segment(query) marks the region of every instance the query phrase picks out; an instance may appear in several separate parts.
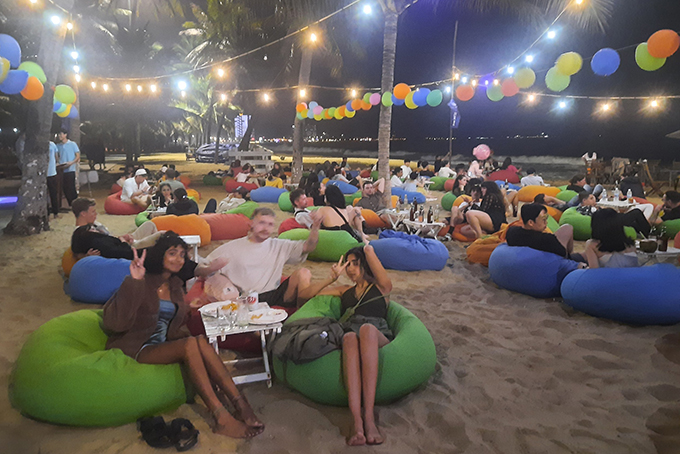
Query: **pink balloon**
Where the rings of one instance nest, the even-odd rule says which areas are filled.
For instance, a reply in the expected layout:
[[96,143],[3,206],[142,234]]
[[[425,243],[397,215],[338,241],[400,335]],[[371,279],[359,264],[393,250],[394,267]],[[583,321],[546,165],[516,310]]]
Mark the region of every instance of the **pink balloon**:
[[374,93],[370,96],[369,101],[369,103],[372,105],[376,105],[380,104],[381,100],[381,95],[378,93]]
[[487,145],[483,144],[479,145],[473,149],[473,155],[479,160],[483,160],[487,159],[490,155],[491,154],[491,150]]
[[323,110],[323,107],[318,105],[313,109],[313,111],[314,115],[318,115],[322,114]]

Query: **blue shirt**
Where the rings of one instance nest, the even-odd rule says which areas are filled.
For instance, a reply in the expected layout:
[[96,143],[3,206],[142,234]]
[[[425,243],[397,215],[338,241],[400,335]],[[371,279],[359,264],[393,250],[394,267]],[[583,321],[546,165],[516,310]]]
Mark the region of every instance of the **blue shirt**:
[[58,151],[57,145],[50,141],[49,144],[49,152],[47,172],[47,177],[55,176],[57,174],[56,169],[56,155]]
[[[64,143],[57,144],[59,155],[59,164],[63,164],[75,160],[76,154],[80,152],[79,148],[76,143],[69,140],[66,141],[68,142]],[[76,172],[76,163],[70,166],[65,168],[64,172]]]

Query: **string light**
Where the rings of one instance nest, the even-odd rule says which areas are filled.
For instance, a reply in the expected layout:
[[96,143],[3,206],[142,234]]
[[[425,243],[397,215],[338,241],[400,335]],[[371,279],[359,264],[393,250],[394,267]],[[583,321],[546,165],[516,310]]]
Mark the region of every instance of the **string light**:
[[132,88],[130,84],[126,84],[125,86],[125,90],[128,92],[130,92]]
[[475,86],[477,86],[477,80],[473,80],[471,84],[472,84],[473,88]]
[[185,91],[181,91],[180,95],[183,99],[184,98],[186,97],[186,93]]
[[561,109],[565,109],[567,106],[567,102],[565,101],[561,101],[558,103],[558,107]]
[[60,24],[61,20],[61,18],[60,17],[55,15],[51,17],[51,22],[55,25],[56,25]]
[[534,56],[532,55],[527,55],[525,58],[526,63],[532,63],[534,60]]
[[184,81],[179,81],[177,85],[178,87],[181,91],[185,91],[187,87],[187,83]]
[[497,86],[500,84],[500,81],[497,79],[494,79],[493,83],[496,87]]
[[512,67],[508,67],[507,71],[510,75],[514,74],[515,70],[515,68],[511,66]]
[[97,85],[96,82],[92,81],[90,85],[91,85],[92,89],[96,89]]
[[531,94],[527,97],[527,101],[530,103],[534,103],[536,100],[536,95],[532,94]]
[[71,59],[77,60],[79,57],[79,53],[76,51],[72,51],[70,54],[70,56],[73,58]]
[[66,25],[66,27],[68,30],[72,30],[73,28],[73,24],[70,22],[69,21]]
[[264,93],[263,98],[263,99],[265,102],[269,102],[270,98],[270,95],[268,93]]
[[225,72],[224,69],[218,67],[217,72],[218,77],[223,78],[225,76]]
[[316,34],[317,33],[311,33],[310,36],[310,41],[314,43],[316,42],[318,38]]
[[548,31],[547,35],[546,35],[548,39],[555,39],[557,35],[557,32],[553,30],[549,30],[551,31]]
[[371,5],[368,5],[368,4],[363,7],[363,13],[367,15],[373,14],[372,13],[372,9]]
[[79,82],[77,83],[81,82],[81,76],[79,74],[75,74],[75,78],[76,82]]
[[445,91],[447,94],[450,93],[451,93],[451,88],[450,86],[446,86]]
[[649,104],[651,108],[658,108],[659,106],[659,102],[656,100],[652,100]]
[[306,95],[306,91],[305,89],[301,89],[300,88],[299,93],[300,98],[304,98]]
[[468,78],[467,77],[463,77],[461,81],[463,84],[467,84],[468,80]]
[[488,81],[490,80],[485,80],[484,84],[486,85],[484,86],[488,86],[490,82]]
[[35,4],[37,3],[37,0],[30,0],[30,3]]
[[73,66],[73,70],[77,75],[80,71],[80,67],[78,65],[75,65]]
[[[607,103],[606,103],[601,106],[601,110],[604,112],[606,112],[610,111],[611,107],[611,105]],[[581,3],[579,2],[577,1],[577,3]]]
[[103,84],[102,87],[105,92],[107,92],[109,89],[109,85],[107,84]]
[[140,85],[137,86],[137,91],[141,93],[142,91],[142,86]]
[[357,94],[357,90],[353,89],[351,92],[351,94],[352,98],[356,98]]
[[153,93],[156,93],[157,91],[157,86],[154,84],[153,83],[150,87],[150,91]]
[[221,93],[221,100],[224,102],[228,101],[227,100],[227,95],[223,93],[222,95]]

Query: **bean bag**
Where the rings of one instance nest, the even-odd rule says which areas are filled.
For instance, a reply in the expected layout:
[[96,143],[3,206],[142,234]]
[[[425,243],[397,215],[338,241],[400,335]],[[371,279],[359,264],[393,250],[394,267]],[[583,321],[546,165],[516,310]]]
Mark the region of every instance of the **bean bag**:
[[560,296],[560,286],[566,275],[578,268],[578,263],[561,257],[555,254],[536,250],[528,247],[510,247],[506,243],[498,245],[489,258],[489,270],[491,278],[499,287],[539,298],[548,298]]
[[111,259],[98,256],[87,256],[76,262],[72,268],[65,289],[66,293],[74,300],[78,302],[93,304],[104,304],[118,289],[129,272],[130,260],[122,259]]
[[568,185],[561,185],[563,186],[558,186],[558,188],[560,191],[564,191],[567,190]]
[[251,201],[247,201],[237,207],[227,211],[226,214],[242,214],[249,218],[252,218],[254,211],[259,208],[259,204]]
[[220,186],[223,184],[222,179],[216,176],[212,175],[205,175],[202,180],[204,185],[207,186]]
[[192,199],[196,202],[200,201],[201,199],[200,193],[196,190],[195,189],[187,188],[186,191],[187,193],[187,197]]
[[331,180],[329,181],[328,181],[327,185],[331,185],[336,186],[343,192],[341,193],[348,195],[355,194],[358,190],[357,186],[341,181],[337,180]]
[[295,219],[296,218],[288,218],[281,222],[281,223],[278,229],[278,234],[280,235],[284,232],[295,229],[306,229],[306,227],[298,223]]
[[325,186],[330,180],[330,179],[326,177],[327,178],[324,178],[321,180],[321,184],[322,182]]
[[262,203],[278,203],[279,198],[281,194],[282,194],[288,191],[282,188],[269,187],[265,186],[251,191],[250,196],[251,200],[255,202]]
[[216,241],[237,239],[246,236],[251,226],[251,222],[249,218],[242,214],[205,213],[198,216],[208,224],[210,232],[210,241],[214,240]]
[[537,186],[528,186],[521,188],[518,192],[518,199],[525,203],[533,203],[534,199],[537,194],[543,194],[554,197],[560,192],[559,188],[553,187],[549,187],[541,186],[535,185]]
[[366,169],[360,172],[360,177],[363,178],[367,178],[371,177],[371,171]]
[[471,197],[467,195],[460,195],[462,196],[456,198],[453,202],[452,206],[459,206],[464,202],[468,202],[469,204],[472,200],[472,197]]
[[469,224],[457,224],[454,228],[451,234],[452,238],[458,241],[463,242],[474,242],[476,239],[475,235],[469,236],[465,235],[462,231],[463,228]]
[[179,235],[198,235],[202,238],[200,246],[207,246],[211,241],[211,227],[201,216],[194,214],[179,216],[167,215],[156,217],[151,220],[156,226],[158,230],[173,231]]
[[138,419],[172,411],[187,401],[187,395],[179,364],[165,365],[154,365],[142,364],[127,356],[119,349],[104,350],[108,336],[101,330],[102,310],[80,310],[53,319],[44,324],[31,334],[21,350],[10,379],[9,392],[12,405],[24,414],[36,419],[55,424],[78,426],[116,426],[134,422]]
[[456,180],[452,178],[451,179],[447,179],[444,183],[444,185],[443,190],[448,192],[453,190],[455,183]]
[[138,227],[142,225],[145,221],[146,222],[150,220],[151,211],[144,211],[140,213],[135,217],[135,225]]
[[487,267],[489,266],[489,260],[492,253],[503,241],[498,235],[492,235],[487,237],[478,239],[476,240],[466,248],[467,261],[470,263],[477,263]]
[[414,199],[420,204],[426,204],[426,199],[425,195],[418,192],[407,192],[400,188],[392,188],[391,191],[392,196],[397,196],[398,198],[405,197],[410,204]]
[[[395,195],[392,195],[391,198],[391,202],[392,208],[396,208],[397,204],[399,200],[399,197]],[[360,197],[353,199],[352,204],[354,206],[356,206],[361,199],[361,197]]]
[[71,271],[77,260],[74,256],[72,251],[70,247],[63,253],[62,259],[62,268],[66,277],[68,277]]
[[558,222],[561,218],[563,212],[555,208],[550,206],[546,206],[547,211],[550,217],[554,218],[554,220]]
[[680,294],[677,290],[677,283],[680,279],[680,270],[671,264],[656,264],[658,265],[632,268],[602,268],[575,271],[567,276],[562,283],[561,289],[565,304],[590,315],[636,325],[669,325],[680,323]]
[[379,173],[378,171],[373,171],[370,173],[370,177],[371,177],[373,181],[377,181],[380,178]]
[[366,225],[371,228],[387,228],[390,226],[386,222],[381,219],[380,216],[373,211],[368,209],[361,209],[361,213]]
[[445,267],[449,256],[448,249],[439,240],[422,238],[416,235],[409,235],[403,232],[387,231],[381,233],[379,239],[370,242],[382,264],[387,269],[410,271],[430,270],[439,271]]
[[549,229],[551,233],[555,233],[559,228],[560,226],[556,219],[549,215],[549,216],[547,220],[547,228]]
[[105,201],[104,208],[106,213],[112,215],[135,215],[139,213],[144,210],[140,207],[136,205],[130,203],[122,202],[120,198],[122,191],[117,193],[109,195]]
[[569,224],[574,228],[574,239],[580,241],[588,240],[592,236],[591,225],[591,217],[580,214],[577,210],[575,206],[564,211],[559,222],[560,225]]
[[349,194],[344,195],[346,205],[354,205],[354,201],[358,199],[361,199],[362,195],[362,191],[356,191],[355,193]]
[[451,192],[447,192],[442,198],[441,200],[441,204],[442,208],[446,211],[450,211],[452,207],[454,202],[457,198],[457,196]]
[[673,246],[674,247],[678,249],[680,249],[680,231],[679,233],[675,235],[674,239]]
[[[340,230],[319,230],[319,240],[315,250],[309,253],[308,258],[313,261],[325,261],[336,262],[352,248],[364,245],[355,240],[348,232]],[[281,239],[296,240],[306,240],[311,232],[307,229],[294,229],[284,232],[278,236]]]
[[500,170],[493,172],[486,177],[487,180],[492,181],[502,181],[504,184],[507,179],[508,183],[516,185],[520,184],[520,179],[519,175],[515,172],[507,169],[503,170]]
[[555,197],[564,202],[568,202],[578,195],[579,194],[575,191],[569,190],[563,190],[565,191],[560,191]]
[[[517,191],[522,188],[521,187],[521,186],[508,182],[508,190],[512,190]],[[495,182],[499,188],[503,189],[505,186],[505,181],[501,180],[495,180]]]
[[[387,403],[403,397],[426,382],[434,372],[437,359],[434,342],[425,325],[409,311],[397,303],[391,302],[388,307],[387,322],[395,336],[394,340],[379,350],[378,380],[375,401],[379,404]],[[325,405],[348,406],[347,395],[343,382],[342,363],[342,354],[339,349],[311,362],[297,365],[289,361],[284,364],[279,358],[273,357],[273,366],[276,377],[311,400]],[[286,323],[305,318],[330,317],[337,319],[341,316],[341,307],[340,298],[329,296],[318,296],[308,301],[305,305],[287,319]]]
[[244,182],[245,183],[240,183],[235,180],[229,180],[225,182],[225,190],[231,193],[236,191],[238,187],[242,187],[249,191],[254,190],[258,188],[257,184]]
[[666,221],[661,222],[661,226],[666,228],[666,232],[668,236],[673,237],[675,237],[680,231],[680,219],[676,220]]
[[122,192],[122,187],[120,186],[116,183],[114,183],[111,187],[109,194],[114,194],[120,192]]
[[184,185],[186,189],[188,189],[191,183],[191,181],[189,177],[185,175],[180,175],[178,178],[179,181]]
[[359,171],[349,170],[350,171],[346,171],[347,177],[350,180],[358,177],[360,172]]
[[430,181],[434,182],[431,184],[429,189],[432,190],[437,191],[441,191],[445,190],[445,184],[447,180],[454,180],[455,182],[455,179],[436,176],[434,177],[430,177]]

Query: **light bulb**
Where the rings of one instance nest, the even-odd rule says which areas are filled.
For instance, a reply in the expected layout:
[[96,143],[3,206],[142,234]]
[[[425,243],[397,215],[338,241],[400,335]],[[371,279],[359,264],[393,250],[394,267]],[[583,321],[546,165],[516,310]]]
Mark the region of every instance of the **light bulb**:
[[157,91],[157,86],[154,84],[153,83],[150,87],[150,91],[153,93],[156,93]]
[[525,57],[525,61],[528,63],[532,63],[534,60],[534,56],[532,55],[528,55]]
[[52,16],[50,20],[54,25],[58,25],[61,21],[61,19],[60,17],[55,15],[56,16]]
[[108,84],[103,84],[103,86],[102,87],[105,92],[106,92],[110,89],[109,88]]
[[514,75],[515,69],[514,67],[508,67],[507,72],[512,75],[513,73]]
[[140,92],[142,92],[142,86],[140,85],[137,86],[137,91]]
[[80,67],[77,65],[75,65],[73,66],[73,70],[75,73],[79,73],[80,71]]
[[548,31],[547,35],[548,39],[555,39],[557,34],[557,32],[552,30],[550,31]]
[[72,51],[70,54],[70,56],[73,58],[71,59],[77,60],[79,57],[79,53],[76,51]]
[[567,103],[565,101],[561,101],[560,103],[559,101],[559,106],[561,109],[565,109],[567,107]]
[[225,73],[224,69],[220,68],[218,68],[217,73],[218,77],[222,78],[223,76],[224,78]]
[[310,36],[310,41],[312,42],[316,42],[318,38],[316,34],[315,33],[311,33]]
[[267,102],[271,99],[270,98],[269,94],[265,93],[263,96],[264,101]]
[[368,4],[363,7],[363,13],[369,15],[372,13],[372,9],[371,5],[368,5]]
[[68,30],[72,30],[73,28],[73,24],[70,22],[68,22],[66,26]]
[[354,98],[356,98],[357,94],[357,92],[354,88],[351,92],[351,96]]
[[225,94],[221,94],[221,100],[224,102],[226,102],[227,98],[227,95]]
[[303,98],[306,96],[306,90],[304,89],[300,89],[299,92],[300,97]]
[[501,83],[500,82],[498,79],[495,79],[493,82],[494,85],[497,86]]
[[96,89],[97,84],[95,84],[97,83],[93,81],[90,85],[91,85],[92,89]]

